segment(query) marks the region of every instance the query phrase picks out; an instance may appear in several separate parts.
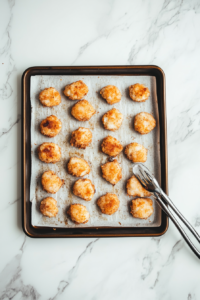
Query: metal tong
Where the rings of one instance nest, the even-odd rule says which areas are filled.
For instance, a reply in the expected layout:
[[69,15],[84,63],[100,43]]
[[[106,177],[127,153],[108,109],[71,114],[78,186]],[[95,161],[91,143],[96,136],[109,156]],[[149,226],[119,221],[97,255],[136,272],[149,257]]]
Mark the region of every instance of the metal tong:
[[155,197],[159,205],[172,221],[179,231],[180,233],[183,237],[188,245],[198,258],[200,258],[200,253],[194,245],[177,220],[174,215],[169,208],[170,207],[174,212],[182,221],[194,236],[197,240],[199,243],[200,241],[200,237],[196,230],[193,227],[186,219],[177,208],[171,200],[163,191],[159,185],[157,181],[150,172],[147,167],[146,167],[142,164],[135,164],[133,168],[133,172],[136,177],[145,189],[152,193]]

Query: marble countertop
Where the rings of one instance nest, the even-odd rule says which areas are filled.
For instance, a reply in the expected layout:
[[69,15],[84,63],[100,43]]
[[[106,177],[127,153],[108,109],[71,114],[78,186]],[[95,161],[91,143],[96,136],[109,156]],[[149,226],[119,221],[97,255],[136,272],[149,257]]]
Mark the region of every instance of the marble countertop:
[[55,1],[41,0],[0,0],[0,101],[1,105],[0,116],[0,164],[1,168],[0,195],[1,256],[0,261],[0,299],[84,299],[89,300],[100,299],[159,299],[184,299],[193,300],[200,299],[200,263],[190,250],[171,222],[168,231],[164,236],[156,238],[59,239],[33,239],[26,237],[22,230],[21,219],[21,76],[24,70],[31,66],[70,65],[126,65],[151,64],[160,66],[166,74],[166,84],[168,127],[169,173],[169,185],[170,197],[200,233],[199,165],[200,159],[200,100],[198,91],[199,87],[200,49],[200,0],[151,0],[138,1],[128,0],[119,1],[115,0],[59,0]]

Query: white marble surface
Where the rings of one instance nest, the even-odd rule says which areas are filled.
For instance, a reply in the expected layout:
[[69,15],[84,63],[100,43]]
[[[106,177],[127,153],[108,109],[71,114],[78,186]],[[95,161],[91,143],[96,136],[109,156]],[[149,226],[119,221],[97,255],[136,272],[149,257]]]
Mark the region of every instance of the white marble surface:
[[0,184],[0,225],[1,231],[0,254],[0,299],[105,299],[185,299],[192,300],[200,299],[200,262],[191,252],[171,222],[168,232],[164,236],[157,238],[70,239],[31,239],[25,236],[21,228],[21,193],[20,189],[21,163],[21,114],[20,110],[21,100],[21,74],[27,67],[38,65],[87,65],[152,64],[158,65],[165,71],[167,88],[168,136],[169,160],[169,184],[170,196],[200,233],[199,169],[200,165],[200,100],[199,96],[200,64],[200,0],[180,0],[182,1],[158,0],[137,1],[129,0],[118,1],[112,0],[54,0],[0,0],[0,154],[1,177]]

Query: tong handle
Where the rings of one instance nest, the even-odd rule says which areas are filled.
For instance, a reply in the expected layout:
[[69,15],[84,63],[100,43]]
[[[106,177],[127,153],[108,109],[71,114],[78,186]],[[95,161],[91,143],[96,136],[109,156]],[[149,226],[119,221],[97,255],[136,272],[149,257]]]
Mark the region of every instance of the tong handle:
[[200,237],[196,230],[194,228],[181,213],[171,200],[163,191],[161,188],[160,191],[161,196],[165,201],[177,215],[182,221],[194,236],[195,236],[199,243],[200,243]]
[[[180,233],[183,237],[188,245],[194,253],[200,259],[200,253],[191,241],[187,234],[185,233],[184,229],[181,226],[173,214],[169,209],[166,204],[164,203],[163,200],[160,198],[159,194],[156,192],[154,194],[159,204],[164,211],[172,221],[179,231]],[[190,231],[193,233],[193,230],[194,230],[194,231],[196,234],[194,234],[196,238],[196,234],[198,235],[198,238],[197,238],[199,242],[199,236],[198,234],[186,219],[182,216],[182,214],[178,211],[178,209],[174,206],[173,209],[174,209],[174,207],[176,208],[176,210],[179,212],[179,214],[177,214],[179,216],[179,214],[181,215],[180,219],[182,219],[183,218],[184,220],[183,222],[186,224],[187,227],[190,229]],[[190,229],[190,227],[193,229],[193,230]],[[188,227],[188,224],[190,225],[189,227]],[[176,211],[174,210],[176,214]],[[185,223],[186,220],[187,223]],[[171,206],[171,205],[169,204]]]

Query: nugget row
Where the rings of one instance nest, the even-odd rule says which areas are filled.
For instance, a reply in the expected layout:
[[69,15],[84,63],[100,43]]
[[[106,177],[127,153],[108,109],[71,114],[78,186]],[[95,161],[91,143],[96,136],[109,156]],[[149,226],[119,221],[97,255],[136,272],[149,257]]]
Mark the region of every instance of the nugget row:
[[[71,84],[70,84],[65,87],[64,94],[71,100],[80,100],[72,107],[71,112],[72,116],[79,121],[88,121],[96,112],[92,105],[86,100],[81,100],[88,92],[88,88],[86,84],[80,80]],[[145,134],[149,132],[155,127],[156,123],[154,118],[148,113],[143,112],[139,114],[135,117],[134,126],[135,130],[142,134]],[[119,129],[122,123],[123,119],[123,115],[117,109],[113,108],[105,114],[102,118],[102,122],[105,129],[112,131]],[[51,87],[43,90],[39,95],[39,99],[42,105],[49,107],[59,105],[61,101],[61,97],[58,91],[55,88]],[[139,83],[129,86],[129,92],[130,98],[134,101],[139,102],[143,102],[147,100],[150,94],[149,89],[143,85]],[[119,102],[121,99],[121,94],[118,88],[112,85],[109,85],[101,89],[100,94],[107,102],[109,104],[113,104]],[[48,125],[46,125],[47,129],[43,127],[41,131],[43,134],[48,136],[54,136],[59,133],[59,129],[49,130]],[[54,120],[55,125],[59,120]],[[54,131],[54,133],[50,132],[50,135],[49,135],[49,131]],[[50,122],[53,124],[53,120]],[[47,117],[49,118],[53,116]],[[52,117],[56,118],[55,116]]]
[[[152,200],[147,198],[137,198],[131,202],[130,206],[133,217],[147,219],[153,212]],[[95,193],[95,187],[90,179],[85,179],[81,178],[76,181],[73,186],[73,194],[86,201],[91,201]],[[64,183],[64,180],[60,179],[54,172],[49,170],[43,173],[41,180],[42,187],[46,192],[54,194],[61,188]],[[76,177],[83,177],[90,173],[90,166],[85,160],[77,157],[72,157],[69,161],[67,167],[68,173]],[[98,199],[97,203],[102,213],[111,215],[117,211],[119,207],[119,198],[114,194],[108,193]],[[101,166],[103,177],[111,183],[114,184],[122,178],[121,169],[116,159],[112,162],[108,162]],[[151,194],[143,188],[134,175],[127,182],[126,187],[128,195],[135,197],[149,197]],[[41,201],[40,210],[45,216],[54,217],[58,212],[57,204],[56,200],[50,197],[48,197]],[[76,204],[71,206],[68,212],[72,220],[76,223],[86,223],[89,219],[83,221],[83,214],[89,215],[85,206],[81,204]],[[80,212],[81,220],[79,217],[78,210]],[[72,216],[74,212],[76,216]]]
[[[132,200],[130,206],[130,211],[134,218],[138,218],[147,219],[153,212],[153,207],[152,200],[148,198],[144,198],[145,197],[149,197],[151,194],[142,187],[140,183],[133,175],[127,182],[126,189],[127,187],[127,194],[136,197],[143,197]],[[92,183],[90,179],[78,179],[73,186],[73,193],[78,197],[86,201],[91,201],[95,193],[95,187]],[[106,193],[97,200],[97,204],[99,208],[103,214],[112,215],[118,210],[120,202],[117,195],[110,193]],[[42,174],[41,182],[44,190],[50,193],[56,193],[64,183],[64,180],[61,180],[53,171],[47,171]],[[76,224],[83,224],[88,222],[90,216],[85,206],[81,204],[72,204],[67,212],[67,213]],[[58,212],[57,202],[53,197],[48,197],[41,201],[40,208],[41,213],[46,216],[51,217],[55,217]],[[72,165],[76,159],[76,164],[78,158],[72,158],[71,159],[68,165],[68,172],[71,171]]]
[[[65,87],[64,92],[65,96],[66,96],[71,100],[80,100],[85,96],[86,96],[89,90],[86,84],[81,80],[77,81],[70,84]],[[55,88],[51,87],[49,88],[45,88],[39,95],[39,99],[43,106],[49,106],[47,107],[59,105],[61,101],[61,97],[59,93]],[[150,93],[149,89],[142,84],[137,83],[135,84],[130,86],[129,89],[129,95],[132,100],[138,102],[143,102],[147,100],[150,95]],[[109,85],[104,87],[103,87],[100,92],[101,96],[107,101],[107,103],[111,105],[120,102],[121,98],[121,93],[119,89],[115,86],[113,85]]]

